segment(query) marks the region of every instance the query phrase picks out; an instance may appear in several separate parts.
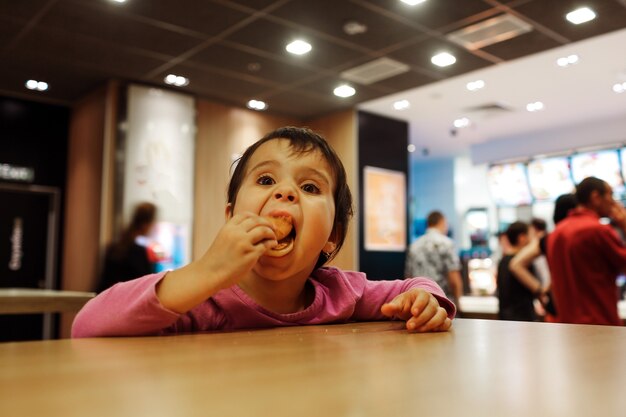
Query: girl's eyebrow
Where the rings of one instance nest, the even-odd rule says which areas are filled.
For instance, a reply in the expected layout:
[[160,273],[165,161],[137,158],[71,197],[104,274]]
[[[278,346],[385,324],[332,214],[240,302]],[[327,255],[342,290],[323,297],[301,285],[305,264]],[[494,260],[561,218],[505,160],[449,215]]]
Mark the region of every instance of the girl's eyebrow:
[[249,172],[255,171],[267,167],[265,166],[270,167],[277,166],[279,162],[272,160],[265,160],[267,161],[262,161],[255,165],[249,169]]
[[330,185],[331,181],[327,174],[326,173],[312,167],[307,167],[302,171],[305,175],[309,176],[313,176],[316,177],[321,181],[327,184],[328,185]]

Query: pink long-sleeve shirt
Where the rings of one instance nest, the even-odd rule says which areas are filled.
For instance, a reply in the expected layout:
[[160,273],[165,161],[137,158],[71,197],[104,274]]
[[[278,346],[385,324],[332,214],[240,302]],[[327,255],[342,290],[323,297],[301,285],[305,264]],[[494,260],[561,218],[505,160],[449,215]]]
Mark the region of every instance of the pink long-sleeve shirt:
[[364,273],[338,270],[332,266],[315,270],[309,280],[315,291],[314,301],[305,309],[296,313],[280,314],[268,310],[259,305],[237,285],[220,291],[204,302],[181,315],[162,306],[156,294],[156,286],[166,273],[153,274],[118,284],[89,301],[77,315],[72,328],[72,337],[163,335],[188,332],[276,327],[280,326],[343,323],[353,321],[371,321],[388,319],[380,311],[382,305],[401,293],[413,288],[421,288],[433,294],[452,320],[457,310],[435,282],[427,278],[418,278],[390,281],[369,281]]

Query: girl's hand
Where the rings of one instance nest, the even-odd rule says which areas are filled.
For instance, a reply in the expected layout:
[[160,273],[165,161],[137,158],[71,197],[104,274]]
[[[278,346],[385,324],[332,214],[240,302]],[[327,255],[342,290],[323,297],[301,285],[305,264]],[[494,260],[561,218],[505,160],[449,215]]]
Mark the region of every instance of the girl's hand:
[[211,275],[220,288],[227,288],[235,284],[248,272],[252,269],[262,255],[269,249],[277,245],[276,236],[268,220],[253,213],[241,213],[231,217],[221,229],[210,247],[200,260],[200,262],[207,273]]
[[398,295],[390,302],[385,304],[381,307],[381,311],[385,316],[399,319],[406,320],[406,326],[409,332],[416,332],[447,331],[451,326],[452,322],[447,316],[446,310],[440,306],[436,298],[428,292],[422,289],[415,288]]

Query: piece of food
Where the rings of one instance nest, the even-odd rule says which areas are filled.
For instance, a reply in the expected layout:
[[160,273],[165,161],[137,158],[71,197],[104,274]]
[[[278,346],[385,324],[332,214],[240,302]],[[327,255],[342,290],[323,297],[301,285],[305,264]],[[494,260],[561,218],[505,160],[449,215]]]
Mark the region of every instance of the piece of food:
[[280,216],[276,217],[268,217],[267,219],[269,220],[276,235],[276,239],[280,241],[289,235],[292,229],[292,221],[291,217],[287,216]]
[[292,219],[289,215],[280,215],[278,216],[267,217],[271,224],[276,236],[277,244],[266,252],[266,255],[272,257],[280,257],[284,256],[292,251],[294,246],[295,230],[293,226]]

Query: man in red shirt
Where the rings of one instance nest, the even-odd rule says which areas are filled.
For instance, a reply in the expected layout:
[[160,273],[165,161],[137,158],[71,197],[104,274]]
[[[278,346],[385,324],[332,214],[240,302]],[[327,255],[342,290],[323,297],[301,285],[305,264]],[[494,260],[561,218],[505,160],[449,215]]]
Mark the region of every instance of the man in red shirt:
[[626,271],[626,246],[613,228],[609,225],[600,223],[600,217],[609,217],[614,225],[626,233],[626,209],[613,199],[611,187],[604,181],[594,177],[587,177],[577,186],[576,191],[579,206],[566,217],[547,238],[547,256],[552,278],[552,291],[557,313],[557,321],[565,323],[622,325],[617,309],[618,295],[616,281],[618,275]]

